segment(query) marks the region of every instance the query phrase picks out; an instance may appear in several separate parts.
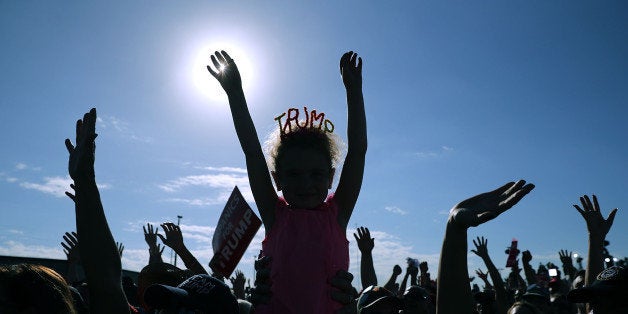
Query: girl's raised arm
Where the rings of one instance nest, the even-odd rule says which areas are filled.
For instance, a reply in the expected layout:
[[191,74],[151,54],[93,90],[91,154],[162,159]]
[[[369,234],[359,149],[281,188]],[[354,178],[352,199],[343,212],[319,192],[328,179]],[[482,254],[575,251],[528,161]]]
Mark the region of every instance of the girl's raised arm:
[[361,188],[363,177],[367,144],[366,120],[362,90],[362,59],[357,56],[357,54],[351,51],[344,54],[340,60],[340,70],[347,93],[348,117],[347,137],[348,141],[348,148],[338,186],[335,195],[335,199],[339,206],[338,221],[341,227],[346,228],[350,218]]
[[256,131],[248,109],[242,88],[242,84],[240,74],[236,65],[232,58],[224,51],[216,52],[211,57],[211,61],[217,70],[213,70],[208,64],[207,70],[218,80],[228,96],[231,113],[238,138],[245,156],[249,181],[253,195],[263,223],[267,232],[269,232],[275,220],[275,207],[278,197],[274,189],[270,175]]

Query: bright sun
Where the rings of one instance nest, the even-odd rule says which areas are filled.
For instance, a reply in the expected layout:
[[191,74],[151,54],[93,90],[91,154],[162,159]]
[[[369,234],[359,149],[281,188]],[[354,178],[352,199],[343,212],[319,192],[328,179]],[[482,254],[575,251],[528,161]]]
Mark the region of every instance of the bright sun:
[[205,66],[209,65],[215,69],[209,57],[216,51],[224,50],[233,58],[239,70],[242,80],[243,88],[246,92],[251,85],[253,80],[253,68],[249,59],[243,51],[235,45],[229,43],[219,42],[212,44],[203,46],[198,53],[193,64],[193,82],[197,89],[204,95],[208,97],[212,100],[222,100],[226,99],[226,94],[220,85],[207,70]]

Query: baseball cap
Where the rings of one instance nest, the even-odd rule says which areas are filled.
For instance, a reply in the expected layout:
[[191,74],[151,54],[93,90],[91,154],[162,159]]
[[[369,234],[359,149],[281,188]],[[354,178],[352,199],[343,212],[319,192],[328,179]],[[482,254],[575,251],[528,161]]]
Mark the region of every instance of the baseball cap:
[[618,301],[623,301],[620,303],[628,303],[626,296],[628,295],[628,271],[626,268],[619,266],[612,266],[602,271],[597,277],[595,281],[589,286],[573,290],[568,293],[567,297],[570,302],[579,303],[589,303],[599,297],[608,298]]
[[239,311],[237,299],[231,292],[229,288],[226,284],[219,280],[206,274],[201,274],[192,276],[177,286],[177,287],[159,284],[152,285],[146,289],[144,296],[145,301],[151,308],[160,309],[185,308],[191,310],[200,310],[206,313],[232,313],[237,314]]
[[380,313],[399,308],[403,305],[402,300],[396,297],[393,293],[381,286],[368,286],[361,294],[357,302],[357,307],[358,313]]

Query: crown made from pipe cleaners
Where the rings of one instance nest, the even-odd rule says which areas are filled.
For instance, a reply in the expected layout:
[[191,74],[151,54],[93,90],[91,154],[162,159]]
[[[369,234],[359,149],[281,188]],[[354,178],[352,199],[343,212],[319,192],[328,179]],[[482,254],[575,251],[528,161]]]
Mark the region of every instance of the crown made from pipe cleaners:
[[[308,112],[308,108],[304,106],[303,111],[305,119],[299,120],[299,109],[295,108],[290,108],[286,111],[273,119],[279,123],[280,135],[282,137],[288,133],[292,132],[293,126],[295,129],[302,128],[317,128],[326,132],[333,133],[335,126],[329,119],[325,119],[325,113],[323,112],[318,113],[315,109]],[[284,117],[286,117],[286,121],[282,121]]]

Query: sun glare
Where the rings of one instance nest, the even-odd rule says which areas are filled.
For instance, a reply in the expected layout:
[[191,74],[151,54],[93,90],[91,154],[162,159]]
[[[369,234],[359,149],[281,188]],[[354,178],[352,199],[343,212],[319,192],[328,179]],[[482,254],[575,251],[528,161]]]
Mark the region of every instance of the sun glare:
[[[226,99],[226,94],[218,82],[208,71],[206,67],[209,65],[215,70],[217,70],[211,61],[210,56],[216,51],[224,50],[233,58],[239,70],[242,79],[243,89],[248,92],[248,86],[252,86],[253,76],[253,68],[250,60],[241,48],[236,45],[229,43],[219,42],[203,46],[199,49],[192,67],[193,74],[192,75],[193,82],[200,93],[212,100],[222,100]],[[222,66],[218,71],[224,70],[224,66]]]

